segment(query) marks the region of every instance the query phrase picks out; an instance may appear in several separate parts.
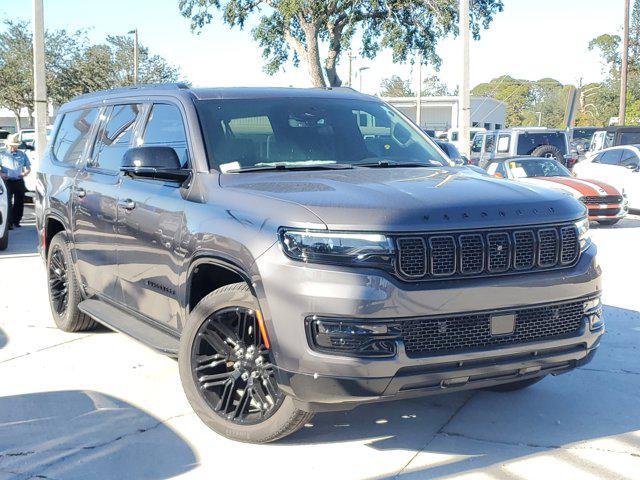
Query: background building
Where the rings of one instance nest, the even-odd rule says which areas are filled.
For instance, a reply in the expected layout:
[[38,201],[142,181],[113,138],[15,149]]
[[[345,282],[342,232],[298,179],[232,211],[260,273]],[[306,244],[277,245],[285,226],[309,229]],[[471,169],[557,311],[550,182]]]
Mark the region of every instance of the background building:
[[[421,116],[420,127],[431,129],[439,131],[445,131],[451,128],[459,127],[458,122],[458,107],[459,99],[455,96],[446,96],[442,97],[421,97]],[[482,127],[488,130],[504,128],[506,116],[506,103],[487,97],[471,96],[471,127]],[[414,121],[416,120],[416,97],[384,97],[383,100],[393,105]]]

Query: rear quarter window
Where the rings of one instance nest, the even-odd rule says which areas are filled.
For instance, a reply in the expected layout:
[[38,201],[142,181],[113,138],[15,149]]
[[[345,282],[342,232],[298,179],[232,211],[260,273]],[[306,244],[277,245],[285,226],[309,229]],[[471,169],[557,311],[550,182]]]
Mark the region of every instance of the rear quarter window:
[[98,108],[69,112],[64,115],[59,128],[56,134],[52,149],[53,156],[56,161],[67,164],[76,164],[80,162],[85,148],[89,140],[91,127],[97,116]]

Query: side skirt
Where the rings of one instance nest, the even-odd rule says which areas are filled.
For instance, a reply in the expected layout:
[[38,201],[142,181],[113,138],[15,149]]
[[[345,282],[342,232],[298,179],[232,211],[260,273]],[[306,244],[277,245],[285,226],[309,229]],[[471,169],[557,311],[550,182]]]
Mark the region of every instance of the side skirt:
[[114,305],[98,299],[93,298],[82,301],[78,306],[79,310],[86,314],[98,322],[113,330],[123,333],[160,352],[173,357],[177,357],[179,348],[179,337],[177,333],[173,333],[167,328],[163,328],[159,325],[155,325],[137,316],[133,315]]

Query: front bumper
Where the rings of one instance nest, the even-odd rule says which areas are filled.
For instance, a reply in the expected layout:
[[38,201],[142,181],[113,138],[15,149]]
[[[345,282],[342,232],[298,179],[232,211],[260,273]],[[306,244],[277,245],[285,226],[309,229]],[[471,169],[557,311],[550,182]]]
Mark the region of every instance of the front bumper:
[[312,315],[362,320],[393,319],[398,322],[417,317],[458,314],[469,312],[503,310],[568,301],[599,295],[601,271],[596,259],[596,247],[592,245],[584,252],[576,266],[567,269],[498,277],[407,284],[376,270],[360,270],[321,265],[308,265],[287,259],[276,245],[257,260],[254,283],[271,342],[278,381],[282,389],[309,410],[344,409],[364,402],[482,387],[541,375],[562,373],[590,360],[604,330],[591,331],[586,324],[574,337],[489,348],[450,355],[439,355],[416,358],[408,356],[401,346],[393,358],[369,358],[349,357],[318,352],[310,347],[305,328],[305,319]]
[[622,204],[587,205],[588,209],[588,219],[591,221],[623,219],[628,213],[628,203],[626,202]]

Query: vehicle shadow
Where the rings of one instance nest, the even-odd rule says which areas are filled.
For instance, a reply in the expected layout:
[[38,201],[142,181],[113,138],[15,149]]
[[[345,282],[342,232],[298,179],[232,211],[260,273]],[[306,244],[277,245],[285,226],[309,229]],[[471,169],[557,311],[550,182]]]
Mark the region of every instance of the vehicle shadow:
[[[460,475],[482,467],[500,477],[512,477],[511,473],[503,469],[505,463],[545,452],[587,472],[596,472],[599,477],[621,478],[618,473],[603,466],[604,462],[590,461],[575,452],[586,450],[568,450],[571,446],[611,442],[619,449],[640,456],[640,405],[637,400],[640,395],[640,360],[635,360],[634,346],[640,342],[640,312],[607,306],[604,317],[609,319],[608,334],[603,337],[602,344],[594,362],[561,376],[547,378],[535,385],[517,392],[505,393],[474,391],[361,406],[350,412],[318,413],[307,427],[279,443],[300,444],[364,441],[368,447],[378,450],[405,450],[422,453],[431,459],[428,464],[409,465],[406,471],[419,478],[435,478]],[[385,474],[378,478],[395,478]]]
[[1,327],[0,329],[0,349],[4,347],[8,342],[8,340],[7,336],[2,329]]
[[157,480],[170,478],[193,469],[198,463],[197,455],[187,441],[159,420],[146,412],[126,402],[99,392],[70,390],[55,392],[51,391],[4,397],[0,398],[0,474],[7,473],[27,478],[128,478]]
[[25,225],[9,231],[9,242],[7,250],[0,251],[0,258],[9,256],[20,255],[38,255],[38,239],[36,227],[33,225]]

